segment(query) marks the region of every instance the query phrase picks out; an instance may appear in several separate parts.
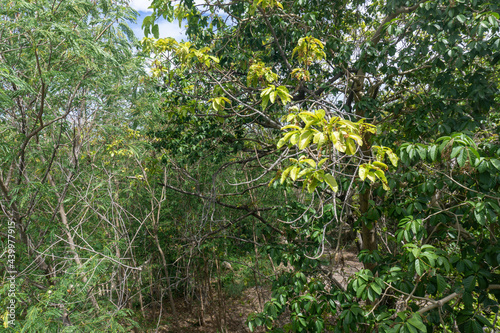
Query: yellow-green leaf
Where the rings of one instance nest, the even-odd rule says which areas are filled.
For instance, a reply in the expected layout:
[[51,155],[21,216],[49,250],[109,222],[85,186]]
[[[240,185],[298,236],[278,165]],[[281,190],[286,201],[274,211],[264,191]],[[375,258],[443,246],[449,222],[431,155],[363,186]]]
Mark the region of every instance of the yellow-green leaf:
[[305,149],[310,143],[313,137],[313,132],[309,130],[305,131],[300,135],[300,140],[298,146],[299,149]]
[[389,159],[394,167],[397,167],[398,161],[399,159],[397,155],[391,150],[387,150],[386,152],[389,158]]
[[311,174],[314,170],[313,168],[306,168],[299,172],[298,176],[297,174],[297,179],[299,179],[305,175]]
[[380,168],[385,171],[386,170],[388,170],[388,166],[384,163],[379,161],[374,161],[372,164],[377,167]]
[[322,164],[328,160],[328,158],[323,158],[320,162],[319,160],[318,167],[321,167]]
[[317,132],[314,137],[314,141],[313,142],[317,144],[319,149],[323,144],[325,144],[327,141],[327,136],[322,132]]
[[296,119],[296,114],[290,113],[292,114],[288,114],[286,118],[286,121],[289,122],[290,122]]
[[274,91],[269,94],[271,103],[274,104],[276,95],[278,94],[276,93],[278,92]]
[[319,109],[315,111],[316,117],[320,120],[322,120],[325,116],[326,112],[325,114],[325,110],[321,109]]
[[303,111],[305,112],[301,112],[300,111],[299,116],[308,116],[313,118],[317,118],[315,114],[309,111]]
[[286,179],[286,178],[294,166],[291,166],[287,168],[282,172],[280,181],[282,185]]
[[383,171],[379,170],[375,170],[374,172],[377,177],[383,182],[387,183],[387,180],[385,175]]
[[312,193],[317,186],[318,185],[318,181],[315,177],[311,177],[307,183],[307,188],[309,193]]
[[325,174],[324,177],[324,179],[326,182],[334,192],[337,192],[338,190],[338,185],[335,179],[332,175],[328,174]]
[[346,150],[346,146],[344,140],[344,138],[341,133],[337,131],[333,131],[332,134],[332,140],[334,144],[335,148],[341,152],[345,152]]
[[295,133],[295,134],[291,136],[290,141],[290,142],[292,145],[296,145],[298,142],[300,137],[300,133],[299,132]]
[[313,119],[309,121],[305,121],[306,125],[305,125],[304,129],[308,129],[313,125],[315,125],[318,121],[317,119]]
[[297,166],[293,166],[292,170],[290,172],[290,178],[294,181],[296,181],[298,177],[298,172],[299,174],[300,168]]
[[366,178],[368,173],[368,167],[364,164],[360,166],[358,172],[360,178],[363,182]]
[[356,150],[356,147],[353,139],[348,138],[344,141],[346,141],[346,148],[345,153],[349,155],[351,155],[355,154]]
[[286,140],[283,138],[282,138],[278,141],[277,146],[278,150],[279,149],[284,145],[286,144]]
[[358,145],[360,146],[364,145],[363,144],[362,138],[359,135],[351,133],[350,135],[349,133],[349,137],[355,140]]
[[370,171],[366,174],[366,176],[371,182],[375,182],[376,179],[375,176],[374,172]]
[[310,165],[311,167],[316,168],[316,162],[314,160],[310,159],[305,159],[300,162],[301,163],[306,163]]
[[318,170],[314,172],[313,175],[315,178],[322,182],[324,181],[324,174],[325,176],[324,170]]
[[296,125],[287,125],[281,128],[281,130],[283,130],[291,128],[299,130],[302,128]]

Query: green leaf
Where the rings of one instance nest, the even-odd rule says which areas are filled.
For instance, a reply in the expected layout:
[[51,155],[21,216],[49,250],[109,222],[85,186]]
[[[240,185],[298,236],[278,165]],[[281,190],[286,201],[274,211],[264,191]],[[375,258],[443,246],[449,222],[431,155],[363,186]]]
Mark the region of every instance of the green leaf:
[[290,178],[294,181],[296,181],[298,177],[298,173],[300,172],[300,168],[297,166],[293,166],[290,172]]
[[424,264],[419,260],[421,259],[416,259],[415,262],[415,267],[416,273],[420,276],[422,276],[424,272]]
[[152,28],[152,31],[154,38],[158,39],[159,37],[159,28],[158,24],[154,24]]
[[328,159],[329,158],[324,158],[318,162],[318,167],[321,167],[323,163],[324,164]]
[[373,282],[370,286],[371,289],[375,292],[377,296],[381,295],[382,291],[382,289],[378,284],[374,283]]
[[463,300],[465,308],[468,309],[472,309],[474,300],[473,301],[473,297],[471,293],[472,292],[464,292],[462,296],[462,300]]
[[322,319],[321,318],[317,318],[319,319],[316,319],[315,324],[316,332],[323,332],[324,324]]
[[486,331],[484,331],[481,323],[477,321],[473,321],[472,324],[472,328],[474,333],[483,333]]
[[284,86],[280,86],[276,88],[276,92],[284,105],[291,101],[292,96],[289,93],[288,89]]
[[374,301],[376,297],[375,296],[373,290],[370,288],[368,288],[367,291],[368,299],[372,302]]
[[412,317],[409,320],[408,318],[408,323],[410,324],[418,330],[422,332],[427,332],[426,326],[425,325],[422,321],[422,320],[421,316],[417,313],[414,313]]
[[496,169],[500,170],[500,160],[496,159],[491,159],[490,162]]
[[353,139],[349,138],[348,138],[345,140],[346,144],[346,148],[345,153],[348,155],[354,155],[356,151],[356,147]]
[[466,291],[471,292],[473,291],[476,285],[476,278],[474,275],[470,275],[472,276],[469,276],[463,280],[463,284]]
[[437,291],[441,293],[446,289],[447,284],[443,276],[439,274],[436,276],[437,282]]
[[299,179],[305,175],[309,175],[310,174],[315,170],[311,168],[307,168],[302,170],[301,170],[297,176],[297,179]]
[[308,181],[307,184],[307,188],[309,193],[312,193],[319,183],[317,179],[315,177],[311,177]]
[[310,165],[311,167],[316,168],[316,162],[314,160],[310,159],[304,159],[299,162],[301,163],[306,163]]
[[337,182],[333,176],[329,174],[325,174],[324,178],[326,182],[334,192],[337,192],[338,190],[338,186]]
[[325,116],[326,112],[325,114],[325,110],[321,109],[319,109],[315,111],[316,117],[320,120],[322,120]]
[[467,157],[465,153],[465,149],[462,149],[459,154],[457,158],[457,161],[460,167],[463,167],[467,161]]
[[261,105],[263,110],[266,109],[267,106],[269,102],[269,95],[264,95],[262,99],[262,101]]
[[301,127],[300,127],[296,125],[287,125],[281,128],[281,130],[283,130],[292,128],[297,130],[301,130]]
[[[324,170],[316,170],[318,171],[314,171],[313,176],[321,182],[325,181],[324,180],[324,174],[325,176]],[[311,169],[313,170],[312,167]]]
[[300,137],[300,133],[298,132],[294,134],[290,137],[290,142],[292,145],[296,145],[298,142]]
[[429,150],[429,155],[431,158],[431,159],[433,162],[437,160],[438,153],[438,149],[437,145],[432,145]]
[[376,179],[375,174],[374,172],[370,171],[366,174],[366,176],[372,183],[375,182]]
[[425,148],[423,147],[418,147],[417,150],[419,155],[422,160],[425,160],[426,158],[427,152]]
[[358,172],[360,178],[363,182],[366,178],[368,173],[369,167],[365,164],[364,164],[360,166]]
[[305,149],[310,143],[313,137],[314,132],[309,130],[307,130],[301,133],[300,138],[298,146],[299,149]]
[[274,104],[276,95],[278,94],[276,93],[278,92],[274,91],[270,93],[269,96],[271,104]]
[[318,148],[322,146],[327,140],[324,134],[325,133],[319,132],[314,135],[314,137],[313,142],[317,144],[318,144]]
[[362,298],[364,292],[367,286],[367,284],[362,284],[358,286],[357,285],[356,292],[356,297],[358,298]]
[[397,156],[392,150],[387,150],[389,151],[386,151],[388,157],[394,167],[397,167],[399,158]]
[[382,170],[379,170],[375,169],[374,172],[377,177],[383,182],[381,183],[387,183],[387,180],[385,174]]
[[279,149],[284,145],[286,144],[287,140],[285,138],[281,138],[278,142],[277,144],[277,148]]

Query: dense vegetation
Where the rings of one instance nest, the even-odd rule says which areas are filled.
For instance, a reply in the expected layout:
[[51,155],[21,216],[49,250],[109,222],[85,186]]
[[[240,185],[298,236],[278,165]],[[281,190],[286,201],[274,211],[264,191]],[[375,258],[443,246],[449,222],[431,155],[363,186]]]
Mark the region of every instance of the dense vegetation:
[[[500,5],[482,0],[384,0],[380,1],[266,0],[152,2],[153,14],[142,22],[147,38],[137,41],[127,24],[137,15],[125,2],[107,0],[5,1],[1,3],[0,52],[0,240],[2,244],[0,301],[4,330],[14,332],[146,331],[167,323],[173,331],[188,308],[194,311],[203,331],[208,317],[217,331],[230,331],[227,301],[249,287],[271,290],[270,298],[259,294],[260,310],[247,318],[248,329],[278,332],[500,332],[499,306],[500,296],[500,63]],[[156,18],[163,17],[186,25],[187,42],[160,37]],[[355,251],[363,266],[345,284],[336,277],[346,251]]]

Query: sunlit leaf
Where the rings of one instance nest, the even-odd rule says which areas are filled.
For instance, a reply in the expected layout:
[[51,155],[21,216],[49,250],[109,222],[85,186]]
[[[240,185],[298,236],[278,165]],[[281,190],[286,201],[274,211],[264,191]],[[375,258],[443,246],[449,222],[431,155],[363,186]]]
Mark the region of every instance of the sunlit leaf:
[[337,182],[333,176],[329,174],[325,174],[324,177],[325,182],[327,183],[334,192],[337,192],[338,190],[338,186]]

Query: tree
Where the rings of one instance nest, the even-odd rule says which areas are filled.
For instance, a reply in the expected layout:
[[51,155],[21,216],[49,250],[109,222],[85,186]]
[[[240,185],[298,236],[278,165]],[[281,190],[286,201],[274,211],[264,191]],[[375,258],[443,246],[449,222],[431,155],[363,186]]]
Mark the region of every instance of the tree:
[[119,162],[111,161],[114,153],[123,161],[133,155],[125,143],[138,145],[138,135],[120,121],[130,119],[139,82],[137,76],[142,74],[141,59],[133,57],[132,43],[136,39],[125,21],[135,19],[134,11],[120,2],[104,1],[18,1],[4,2],[0,5],[1,27],[0,66],[0,130],[3,139],[0,144],[0,218],[2,222],[1,238],[6,249],[12,235],[7,222],[15,224],[15,270],[2,256],[2,307],[7,306],[11,299],[6,281],[6,271],[15,271],[16,291],[16,326],[4,321],[4,328],[27,331],[55,331],[66,329],[123,331],[130,323],[129,312],[125,308],[131,301],[130,290],[143,288],[128,278],[140,272],[142,262],[137,262],[131,244],[138,239],[126,236],[130,231],[132,212],[121,208],[134,199],[125,186],[116,187],[126,176],[121,173]]
[[[498,223],[499,204],[498,79],[497,74],[500,47],[498,6],[484,1],[364,1],[347,2],[267,1],[194,4],[183,0],[175,8],[171,2],[154,2],[154,14],[144,21],[145,32],[157,36],[156,16],[187,21],[188,43],[166,39],[144,39],[143,48],[156,54],[152,70],[155,82],[164,95],[165,130],[155,132],[159,146],[184,165],[200,167],[208,148],[214,161],[222,157],[246,167],[249,160],[257,161],[261,172],[248,179],[234,179],[233,184],[257,187],[267,182],[286,193],[287,209],[272,211],[291,225],[272,226],[288,237],[289,243],[269,242],[274,263],[290,263],[296,269],[275,279],[272,298],[261,314],[250,318],[249,326],[271,326],[288,307],[294,331],[425,331],[452,329],[469,332],[497,325],[499,264]],[[364,250],[358,255],[367,268],[355,275],[346,289],[334,281],[332,290],[326,290],[318,259],[324,250],[328,231],[346,224],[353,230],[360,230]],[[228,207],[221,198],[224,192],[216,181],[228,164],[224,164],[213,174],[210,195],[200,189],[190,191],[165,183],[168,188]],[[254,204],[248,213],[271,209]]]

